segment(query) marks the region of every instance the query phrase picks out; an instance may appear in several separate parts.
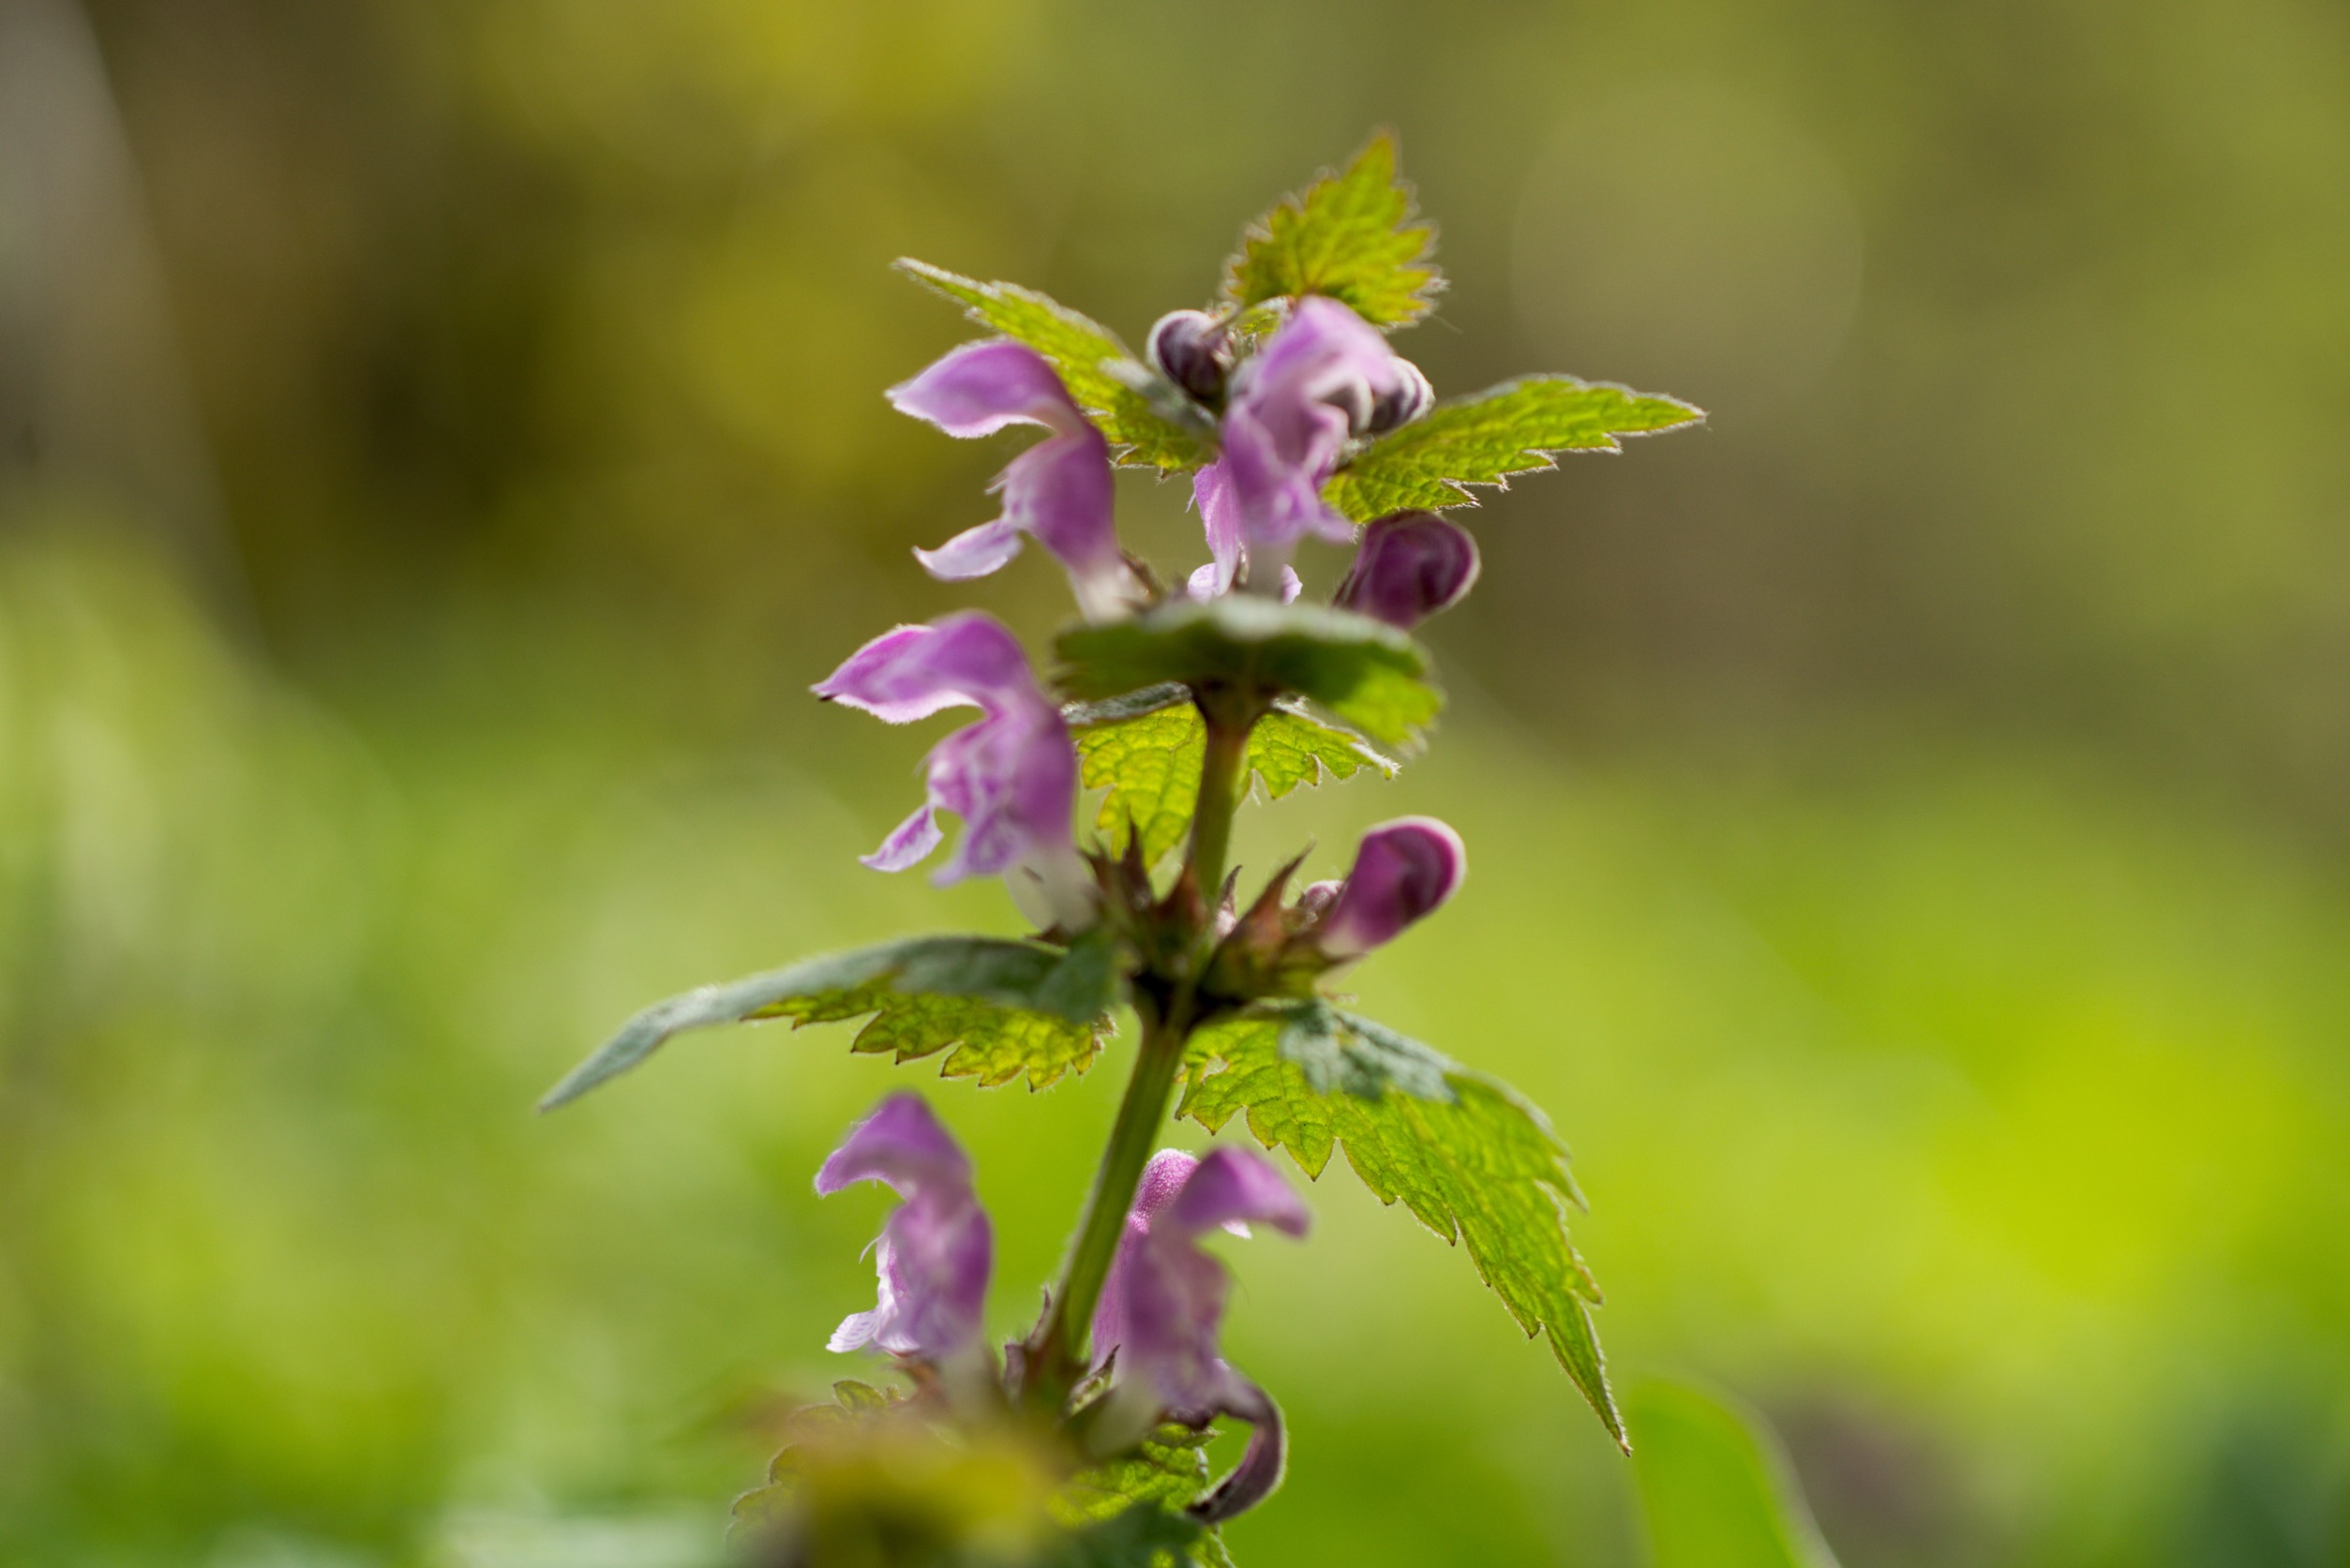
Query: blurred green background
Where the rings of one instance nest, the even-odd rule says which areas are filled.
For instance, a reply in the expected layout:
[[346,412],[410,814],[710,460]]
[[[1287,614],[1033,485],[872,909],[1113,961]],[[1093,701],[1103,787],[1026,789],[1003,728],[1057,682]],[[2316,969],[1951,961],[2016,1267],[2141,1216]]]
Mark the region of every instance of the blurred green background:
[[[1455,287],[1401,346],[1448,392],[1551,367],[1693,398],[1712,426],[1528,481],[1473,515],[1488,560],[1478,596],[1430,631],[1455,706],[1435,751],[1399,780],[1306,791],[1244,824],[1251,864],[1312,833],[1331,868],[1364,822],[1432,810],[1463,829],[1474,874],[1454,907],[1361,971],[1364,1008],[1533,1093],[1576,1147],[1617,1366],[1700,1375],[1769,1413],[1843,1563],[2340,1568],[2350,1552],[2350,14],[2336,0],[1323,4],[1035,0],[5,0],[0,5],[0,1561],[31,1564],[651,1568],[699,1561],[781,1408],[843,1372],[823,1335],[869,1298],[878,1195],[813,1199],[820,1154],[896,1078],[827,1031],[707,1037],[574,1112],[535,1121],[532,1097],[636,1006],[690,984],[914,929],[1010,926],[999,890],[875,876],[852,860],[913,804],[919,737],[819,708],[803,688],[875,630],[961,602],[906,556],[989,515],[980,488],[1011,446],[950,442],[890,412],[878,393],[964,335],[950,310],[886,273],[898,253],[1044,287],[1137,339],[1159,310],[1202,300],[1239,224],[1382,123],[1398,127]],[[1295,1451],[1285,1492],[1230,1531],[1244,1563],[1633,1565],[1645,1558],[1628,1467],[1466,1264],[1338,1170],[1315,1188],[1316,1235],[1241,1247],[1229,1351],[1287,1404]],[[1023,1322],[1073,1215],[1125,1059],[1044,1096],[934,1083],[998,1218],[998,1324]],[[1128,536],[1172,568],[1202,558],[1177,488],[1123,477]],[[1058,575],[1034,558],[974,591],[1036,641],[1065,613]]]

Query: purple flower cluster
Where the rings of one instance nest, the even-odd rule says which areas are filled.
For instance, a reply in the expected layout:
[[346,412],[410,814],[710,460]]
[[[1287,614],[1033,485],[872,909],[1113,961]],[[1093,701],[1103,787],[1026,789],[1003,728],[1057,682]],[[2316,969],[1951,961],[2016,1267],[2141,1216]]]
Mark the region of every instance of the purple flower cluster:
[[[1094,1317],[1091,1339],[1097,1368],[1112,1379],[1102,1408],[1103,1444],[1123,1448],[1165,1419],[1198,1426],[1221,1414],[1250,1422],[1253,1435],[1239,1466],[1191,1510],[1211,1524],[1250,1507],[1279,1485],[1285,1449],[1278,1409],[1262,1390],[1220,1357],[1217,1339],[1231,1283],[1223,1265],[1198,1247],[1199,1237],[1220,1228],[1246,1236],[1252,1222],[1303,1237],[1310,1222],[1304,1204],[1264,1157],[1245,1149],[1220,1146],[1202,1158],[1171,1148],[1151,1159],[1129,1214],[1120,1247]],[[934,1367],[953,1368],[981,1354],[981,1318],[993,1263],[991,1224],[973,1193],[971,1162],[918,1096],[898,1092],[853,1127],[818,1172],[816,1190],[828,1196],[860,1181],[881,1181],[901,1199],[874,1246],[879,1290],[876,1307],[845,1319],[828,1345],[835,1352],[873,1347]]]
[[[1302,589],[1290,559],[1305,537],[1357,543],[1356,560],[1333,598],[1338,605],[1406,630],[1465,596],[1479,572],[1476,545],[1465,530],[1430,512],[1402,512],[1357,530],[1320,497],[1352,441],[1388,431],[1425,413],[1432,397],[1425,376],[1342,303],[1310,295],[1236,368],[1226,324],[1203,311],[1174,312],[1153,327],[1149,351],[1159,370],[1205,407],[1220,408],[1220,455],[1197,472],[1193,487],[1210,557],[1186,583],[1193,599],[1253,590],[1294,600]],[[1018,905],[1043,928],[1077,932],[1092,922],[1095,894],[1071,829],[1079,775],[1069,731],[1013,636],[990,616],[965,611],[926,626],[901,626],[864,645],[815,692],[901,724],[957,705],[980,708],[982,718],[932,749],[926,802],[864,860],[877,870],[900,871],[925,859],[942,842],[939,809],[962,818],[965,838],[936,878],[943,884],[978,874],[1004,874]],[[958,438],[979,438],[1024,423],[1051,432],[998,475],[1003,515],[916,556],[934,575],[953,581],[996,572],[1033,537],[1060,562],[1088,620],[1111,620],[1147,604],[1151,591],[1120,547],[1114,516],[1112,450],[1043,355],[1014,340],[965,343],[888,394],[895,407]],[[1343,944],[1352,957],[1366,932],[1400,930],[1427,908],[1365,913],[1369,889],[1356,895]],[[1444,830],[1454,862],[1444,888],[1459,878],[1459,841]]]
[[[1334,604],[1405,630],[1461,599],[1478,575],[1476,545],[1461,528],[1429,512],[1399,513],[1358,529],[1324,501],[1322,488],[1357,444],[1424,415],[1432,398],[1427,380],[1343,303],[1305,296],[1245,355],[1229,320],[1191,311],[1162,318],[1148,338],[1151,366],[1217,429],[1217,455],[1193,478],[1209,558],[1184,585],[1192,600],[1251,592],[1291,600],[1302,590],[1293,560],[1308,537],[1357,546]],[[1081,773],[1069,724],[1012,634],[992,617],[972,610],[891,630],[858,650],[815,691],[895,724],[966,706],[980,716],[929,751],[924,801],[863,861],[883,872],[909,869],[943,845],[942,810],[961,819],[961,836],[936,880],[1003,875],[1017,903],[1050,938],[1071,942],[1117,909],[1113,860],[1080,848],[1071,827]],[[1199,1245],[1209,1232],[1263,1224],[1300,1237],[1310,1226],[1305,1205],[1262,1156],[1220,1146],[1201,1157],[1166,1149],[1148,1161],[1129,1205],[1119,1187],[1100,1217],[1126,1217],[1104,1276],[1110,1232],[1096,1230],[1098,1297],[1078,1297],[1066,1342],[1053,1341],[1066,1376],[1098,1391],[1074,1418],[1090,1453],[1119,1453],[1164,1420],[1194,1426],[1229,1415],[1252,1427],[1242,1462],[1190,1510],[1210,1524],[1255,1504],[1280,1482],[1285,1454],[1280,1411],[1264,1391],[1221,1358],[1218,1339],[1231,1285],[1225,1266]],[[1045,357],[1017,341],[964,344],[890,393],[895,407],[960,439],[1026,424],[1047,432],[1000,473],[1001,515],[916,556],[935,577],[958,581],[1000,570],[1033,538],[1066,570],[1083,616],[1099,623],[1136,614],[1166,594],[1120,547],[1113,514],[1113,449]],[[852,1129],[817,1175],[819,1193],[877,1180],[900,1199],[876,1243],[876,1303],[841,1322],[832,1350],[872,1347],[950,1385],[993,1366],[981,1333],[994,1241],[967,1158],[918,1096],[894,1094]],[[1285,905],[1280,875],[1246,922],[1197,913],[1185,939],[1271,955],[1254,973],[1318,973],[1368,953],[1447,901],[1466,863],[1459,836],[1433,818],[1407,817],[1370,829],[1345,879],[1312,885]],[[1231,1008],[1281,990],[1253,983],[1211,1004]]]

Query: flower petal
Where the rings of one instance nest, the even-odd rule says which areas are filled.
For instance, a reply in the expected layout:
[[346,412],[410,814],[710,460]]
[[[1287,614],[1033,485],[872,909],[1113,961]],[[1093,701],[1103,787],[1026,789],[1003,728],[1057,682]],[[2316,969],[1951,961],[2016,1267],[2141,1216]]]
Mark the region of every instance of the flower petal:
[[1331,959],[1354,958],[1387,942],[1411,924],[1441,906],[1457,889],[1465,873],[1465,848],[1455,830],[1435,818],[1415,815],[1376,826],[1366,833],[1348,878],[1315,930],[1315,941]]
[[1206,543],[1211,552],[1213,570],[1212,586],[1209,595],[1199,594],[1196,573],[1191,585],[1192,597],[1206,597],[1229,591],[1239,569],[1243,545],[1241,517],[1224,461],[1220,459],[1199,470],[1193,480],[1194,500],[1201,513]]
[[818,1171],[815,1190],[826,1197],[861,1181],[880,1181],[904,1199],[924,1185],[969,1187],[972,1170],[966,1156],[919,1095],[905,1090],[889,1096],[868,1116],[854,1126]]
[[1466,530],[1434,513],[1415,510],[1381,518],[1366,527],[1355,563],[1333,603],[1406,630],[1462,599],[1476,580],[1481,566],[1475,542]]
[[1098,1365],[1116,1351],[1119,1381],[1153,1390],[1164,1411],[1195,1425],[1224,1405],[1235,1376],[1218,1354],[1217,1338],[1231,1285],[1225,1267],[1197,1246],[1201,1232],[1235,1222],[1262,1220],[1294,1234],[1303,1234],[1309,1219],[1302,1202],[1262,1156],[1226,1145],[1197,1160],[1173,1151],[1162,1152],[1147,1167],[1094,1321],[1093,1352]]
[[1163,1227],[1192,1235],[1236,1222],[1269,1224],[1293,1236],[1302,1237],[1310,1226],[1310,1214],[1303,1201],[1267,1160],[1249,1149],[1221,1145],[1199,1161],[1164,1215]]
[[1234,1416],[1250,1423],[1251,1433],[1242,1457],[1234,1470],[1188,1509],[1191,1516],[1210,1526],[1220,1524],[1255,1506],[1280,1486],[1285,1471],[1286,1451],[1285,1431],[1280,1408],[1263,1389],[1227,1366],[1227,1395],[1215,1413]]
[[1014,341],[998,339],[961,345],[909,380],[889,389],[887,396],[899,411],[934,425],[950,436],[977,439],[1018,423],[1040,424],[1066,433],[1085,423],[1052,366],[1037,351]]
[[926,801],[885,839],[874,852],[861,858],[861,863],[874,870],[891,873],[906,870],[926,859],[943,840],[943,832],[937,825],[934,806]]
[[849,1133],[818,1172],[816,1189],[825,1196],[861,1180],[887,1184],[903,1201],[886,1223],[876,1245],[877,1301],[873,1310],[845,1318],[828,1346],[842,1352],[868,1343],[891,1353],[941,1361],[967,1348],[978,1337],[992,1262],[992,1227],[972,1192],[970,1161],[918,1096],[902,1092],[889,1098]]
[[927,572],[936,579],[951,581],[966,580],[992,575],[1018,555],[1025,542],[1021,530],[1008,520],[1000,519],[975,527],[952,537],[934,550],[917,548],[912,552]]
[[1082,610],[1092,620],[1110,619],[1141,591],[1123,555],[1115,525],[1113,470],[1106,441],[1088,426],[1040,443],[1012,460],[1002,475],[1006,523],[1029,532],[1057,559],[1069,574]]
[[869,711],[891,724],[907,723],[962,704],[995,710],[1024,700],[1044,701],[1020,643],[997,621],[978,612],[964,612],[927,625],[902,625],[864,645],[814,690],[819,696]]

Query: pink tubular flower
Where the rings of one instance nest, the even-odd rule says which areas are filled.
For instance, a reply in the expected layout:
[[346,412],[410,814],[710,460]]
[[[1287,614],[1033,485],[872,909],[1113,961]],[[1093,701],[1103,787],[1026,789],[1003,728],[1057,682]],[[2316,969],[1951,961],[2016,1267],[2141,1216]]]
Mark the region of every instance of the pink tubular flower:
[[992,1262],[992,1229],[973,1192],[969,1159],[917,1095],[902,1092],[890,1097],[851,1129],[815,1179],[818,1195],[829,1196],[850,1185],[867,1180],[883,1182],[902,1200],[875,1244],[879,1291],[876,1307],[845,1319],[827,1347],[841,1353],[870,1343],[887,1352],[941,1363],[977,1343]]
[[1113,475],[1107,441],[1077,408],[1051,364],[1032,349],[1008,339],[964,344],[887,395],[897,409],[961,439],[985,436],[1020,422],[1043,426],[1052,437],[1015,457],[995,482],[1004,498],[1002,515],[916,556],[933,575],[950,581],[983,576],[999,569],[1020,551],[1024,535],[1036,537],[1066,568],[1082,611],[1090,620],[1112,618],[1140,597],[1141,589],[1120,550],[1113,515]]
[[1231,1285],[1226,1270],[1196,1244],[1202,1235],[1220,1227],[1246,1235],[1248,1223],[1260,1222],[1301,1237],[1310,1223],[1306,1206],[1265,1159],[1249,1150],[1226,1146],[1199,1158],[1170,1149],[1154,1157],[1145,1172],[1092,1324],[1093,1351],[1098,1366],[1115,1354],[1116,1389],[1111,1396],[1129,1411],[1130,1424],[1144,1426],[1162,1415],[1195,1427],[1222,1413],[1250,1422],[1253,1431],[1239,1466],[1190,1511],[1208,1523],[1229,1518],[1262,1501],[1280,1481],[1286,1449],[1278,1408],[1265,1392],[1220,1358],[1216,1342]]
[[1090,878],[1073,843],[1071,821],[1078,784],[1078,759],[1058,707],[1040,688],[1017,640],[999,622],[980,612],[962,612],[927,625],[902,625],[864,645],[814,690],[819,696],[867,710],[891,724],[905,724],[959,705],[977,706],[983,717],[940,740],[927,758],[927,799],[862,862],[881,871],[903,871],[929,856],[943,840],[936,811],[950,810],[965,820],[963,840],[934,879],[942,885],[980,874],[1004,874],[1017,903],[1040,925],[1079,929],[1090,922],[1094,908]]
[[1475,543],[1468,531],[1433,512],[1414,511],[1392,515],[1366,525],[1355,564],[1333,599],[1335,604],[1406,630],[1463,598],[1478,576],[1480,562]]
[[1465,873],[1465,849],[1456,831],[1431,817],[1413,816],[1379,825],[1365,833],[1354,867],[1341,885],[1317,884],[1304,890],[1300,903],[1323,911],[1312,936],[1326,956],[1340,961],[1356,957],[1389,941],[1408,926],[1441,906],[1456,891]]
[[1342,543],[1353,538],[1353,525],[1323,502],[1319,490],[1334,470],[1351,437],[1382,418],[1400,418],[1426,403],[1426,383],[1415,369],[1394,354],[1379,333],[1336,299],[1303,297],[1261,351],[1235,372],[1221,429],[1222,457],[1195,477],[1195,489],[1217,569],[1217,590],[1227,591],[1240,572],[1244,551],[1251,570],[1268,579],[1252,585],[1264,592],[1308,533]]

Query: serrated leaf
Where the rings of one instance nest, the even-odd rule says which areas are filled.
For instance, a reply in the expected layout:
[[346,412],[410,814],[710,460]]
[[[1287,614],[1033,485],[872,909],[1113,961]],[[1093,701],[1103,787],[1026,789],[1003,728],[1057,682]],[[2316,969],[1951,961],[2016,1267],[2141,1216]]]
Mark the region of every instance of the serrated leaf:
[[[1182,842],[1190,828],[1205,757],[1205,728],[1185,688],[1166,685],[1113,704],[1072,705],[1066,712],[1078,749],[1085,786],[1108,790],[1095,822],[1113,852],[1123,852],[1130,828],[1140,836],[1145,863],[1155,865]],[[1295,701],[1284,699],[1250,733],[1246,767],[1268,799],[1280,799],[1302,785],[1351,778],[1366,768],[1391,778],[1400,768],[1357,735],[1315,718]]]
[[1106,1568],[1195,1565],[1199,1568],[1232,1568],[1219,1532],[1190,1518],[1182,1512],[1206,1489],[1211,1472],[1204,1449],[1215,1435],[1213,1428],[1193,1429],[1169,1423],[1153,1431],[1132,1453],[1103,1462],[1071,1478],[1049,1506],[1055,1520],[1073,1531],[1068,1550],[1052,1561]]
[[1115,997],[1117,956],[1109,933],[1096,931],[1063,950],[1030,942],[960,936],[915,938],[811,960],[725,985],[706,986],[648,1008],[555,1086],[541,1102],[543,1112],[567,1103],[637,1064],[680,1032],[723,1023],[788,1018],[797,1025],[873,1016],[851,1047],[862,1053],[892,1053],[901,1063],[951,1049],[941,1073],[997,1084],[1025,1074],[1035,1089],[1090,1066],[1110,1028],[1106,1013]]
[[1177,687],[1178,700],[1170,706],[1095,724],[1071,725],[1085,787],[1107,789],[1095,824],[1112,849],[1122,852],[1130,832],[1140,838],[1145,863],[1154,865],[1182,842],[1190,827],[1204,765],[1205,728],[1187,692]]
[[1429,258],[1434,243],[1433,226],[1416,220],[1412,188],[1397,176],[1398,150],[1394,138],[1384,132],[1371,140],[1342,172],[1325,173],[1308,188],[1284,200],[1246,230],[1240,252],[1227,262],[1223,297],[1232,306],[1245,307],[1278,298],[1314,293],[1339,299],[1373,325],[1389,328],[1409,324],[1426,314],[1444,279]]
[[1215,1435],[1213,1428],[1192,1428],[1171,1423],[1157,1427],[1133,1452],[1098,1464],[1072,1478],[1055,1500],[1051,1512],[1064,1525],[1076,1526],[1110,1517],[1141,1501],[1175,1512],[1187,1507],[1207,1488],[1211,1473],[1205,1450]]
[[1070,395],[1107,438],[1119,463],[1169,471],[1199,466],[1214,458],[1212,420],[1137,359],[1109,329],[1038,291],[1017,284],[974,280],[910,258],[901,258],[894,267],[937,292],[964,306],[968,319],[1036,350],[1053,363]]
[[1257,595],[1235,594],[1206,602],[1173,600],[1125,620],[1072,629],[1055,645],[1064,666],[1058,679],[1065,694],[1081,701],[1109,699],[1166,683],[1243,685],[1269,696],[1303,696],[1375,741],[1410,747],[1441,709],[1442,696],[1427,679],[1428,659],[1420,646],[1402,632],[1369,618],[1326,606],[1281,604]]
[[1247,762],[1269,799],[1280,799],[1301,785],[1317,785],[1326,779],[1349,780],[1367,768],[1384,778],[1393,778],[1400,766],[1349,730],[1321,721],[1296,702],[1280,701],[1251,732]]
[[1704,411],[1678,400],[1561,375],[1525,377],[1437,407],[1427,415],[1370,445],[1337,472],[1324,488],[1326,501],[1358,522],[1410,509],[1439,510],[1477,502],[1467,485],[1506,487],[1508,475],[1555,469],[1554,453],[1578,450],[1620,451],[1620,437],[1665,431],[1700,422]]
[[1217,1132],[1237,1113],[1264,1146],[1287,1151],[1310,1178],[1318,1179],[1335,1148],[1384,1204],[1400,1202],[1440,1237],[1463,1245],[1479,1274],[1527,1334],[1546,1336],[1556,1358],[1620,1443],[1625,1441],[1590,1314],[1601,1294],[1566,1232],[1566,1208],[1580,1204],[1562,1146],[1538,1111],[1502,1083],[1460,1067],[1418,1042],[1316,1000],[1263,1008],[1209,1025],[1193,1037],[1187,1085],[1176,1113]]
[[1083,1528],[1052,1544],[1031,1561],[1031,1568],[1235,1568],[1219,1531],[1182,1515],[1139,1504],[1113,1517]]

